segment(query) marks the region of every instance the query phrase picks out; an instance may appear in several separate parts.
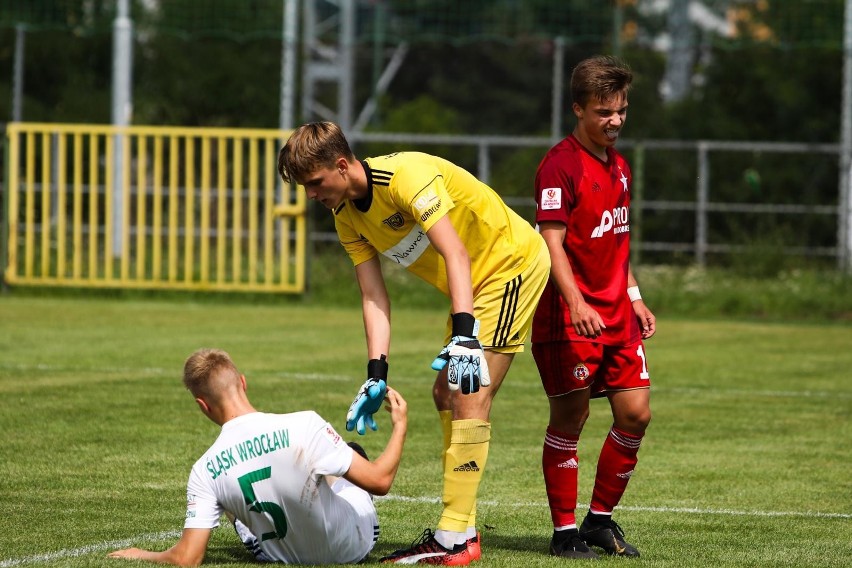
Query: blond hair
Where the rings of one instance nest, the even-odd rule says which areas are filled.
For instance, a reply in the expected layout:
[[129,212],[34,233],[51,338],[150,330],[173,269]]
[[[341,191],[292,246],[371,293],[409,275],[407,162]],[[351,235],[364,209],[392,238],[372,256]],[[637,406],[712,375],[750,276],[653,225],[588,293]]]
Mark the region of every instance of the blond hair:
[[279,152],[278,159],[278,173],[285,182],[298,181],[319,169],[334,167],[336,161],[343,156],[349,163],[356,159],[341,129],[337,124],[328,121],[308,123],[303,125],[296,129]]
[[571,93],[573,102],[584,108],[589,101],[593,98],[601,102],[620,95],[626,96],[632,83],[633,75],[628,65],[616,57],[603,55],[592,57],[581,61],[574,69],[571,76]]
[[212,401],[221,399],[224,394],[229,393],[239,385],[241,375],[228,353],[223,350],[204,348],[198,350],[188,357],[184,364],[183,383],[194,397]]

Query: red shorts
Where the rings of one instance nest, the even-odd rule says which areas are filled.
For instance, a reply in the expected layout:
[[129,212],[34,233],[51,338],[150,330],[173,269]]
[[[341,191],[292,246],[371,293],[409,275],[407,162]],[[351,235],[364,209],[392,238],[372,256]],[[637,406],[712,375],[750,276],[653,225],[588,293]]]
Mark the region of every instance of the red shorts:
[[531,348],[544,389],[549,398],[567,394],[573,391],[590,388],[591,397],[600,397],[611,391],[629,390],[650,387],[650,379],[643,344],[641,340],[629,346],[613,346],[592,342],[570,341],[559,341],[543,343],[533,343]]

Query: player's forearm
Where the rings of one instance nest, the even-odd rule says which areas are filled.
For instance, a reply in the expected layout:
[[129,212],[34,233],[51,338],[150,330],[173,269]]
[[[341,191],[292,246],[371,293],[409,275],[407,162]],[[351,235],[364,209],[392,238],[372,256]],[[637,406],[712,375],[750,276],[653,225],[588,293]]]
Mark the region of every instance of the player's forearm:
[[471,275],[470,260],[465,249],[446,258],[448,284],[452,313],[474,313],[472,282]]
[[390,327],[391,308],[389,298],[382,282],[380,288],[374,288],[368,293],[362,293],[362,312],[369,359],[377,359],[382,355],[388,355],[391,334]]
[[391,436],[385,449],[381,455],[375,460],[374,465],[376,467],[375,488],[371,493],[378,495],[384,495],[388,493],[392,485],[398,470],[401,460],[407,429],[406,425],[395,424]]
[[366,340],[369,359],[377,359],[382,355],[388,355],[391,335],[390,316],[390,301],[381,303],[371,302],[366,302],[362,305]]
[[181,550],[179,546],[175,546],[165,551],[153,551],[135,548],[116,551],[108,555],[113,558],[122,558],[130,560],[141,560],[163,564],[167,564],[188,567],[192,567],[200,565],[203,560],[204,555],[188,554]]
[[567,258],[563,253],[557,256],[551,255],[552,264],[551,275],[561,295],[570,309],[575,308],[585,301],[581,291],[574,277],[573,271]]
[[557,223],[546,223],[542,225],[541,234],[545,241],[551,260],[551,278],[560,294],[570,309],[575,309],[585,301],[575,279],[572,267],[563,247],[566,231],[565,225]]
[[627,282],[627,287],[629,288],[638,286],[638,283],[634,275],[632,270],[632,266],[628,263]]
[[379,259],[375,257],[357,266],[355,270],[361,293],[363,318],[369,359],[378,359],[382,354],[389,355],[391,306],[381,270]]
[[473,314],[473,299],[471,269],[471,261],[466,247],[459,237],[448,216],[444,216],[433,225],[427,232],[430,241],[444,261],[447,274],[447,283],[452,313],[468,313]]

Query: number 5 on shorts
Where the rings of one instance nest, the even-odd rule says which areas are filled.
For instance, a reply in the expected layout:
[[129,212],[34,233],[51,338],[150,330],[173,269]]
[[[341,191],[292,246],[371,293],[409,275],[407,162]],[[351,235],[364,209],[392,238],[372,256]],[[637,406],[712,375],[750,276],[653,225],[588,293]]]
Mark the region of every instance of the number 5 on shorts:
[[250,472],[238,478],[240,487],[250,511],[261,513],[268,513],[272,520],[275,528],[275,532],[268,532],[261,535],[260,541],[263,541],[274,538],[280,539],[285,537],[287,532],[287,522],[283,511],[279,505],[275,503],[267,501],[258,501],[254,491],[253,484],[271,477],[271,467],[268,467]]

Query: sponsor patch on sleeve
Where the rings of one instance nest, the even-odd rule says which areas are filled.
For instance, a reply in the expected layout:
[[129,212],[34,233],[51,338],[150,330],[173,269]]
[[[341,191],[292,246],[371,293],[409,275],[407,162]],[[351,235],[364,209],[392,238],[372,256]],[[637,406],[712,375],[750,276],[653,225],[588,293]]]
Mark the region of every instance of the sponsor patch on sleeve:
[[551,187],[542,189],[541,194],[540,206],[542,210],[551,210],[560,209],[562,206],[561,191],[561,187]]
[[195,518],[197,514],[197,508],[196,495],[187,493],[187,502],[186,519]]
[[421,223],[425,223],[433,214],[440,210],[442,201],[434,189],[428,189],[419,196],[413,203],[416,215],[419,219]]
[[327,425],[324,431],[325,435],[332,444],[336,447],[342,444],[343,441],[339,434],[334,430],[334,428],[329,425]]

